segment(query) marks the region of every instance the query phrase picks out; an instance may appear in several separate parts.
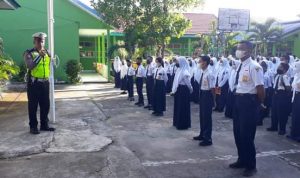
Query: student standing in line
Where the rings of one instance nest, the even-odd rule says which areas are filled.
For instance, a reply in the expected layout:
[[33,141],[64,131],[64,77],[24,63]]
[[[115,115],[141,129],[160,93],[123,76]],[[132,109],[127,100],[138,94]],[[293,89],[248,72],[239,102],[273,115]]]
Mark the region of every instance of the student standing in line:
[[128,68],[127,64],[125,60],[122,60],[121,71],[120,70],[121,85],[121,90],[124,91],[120,93],[122,94],[127,94],[127,76],[126,76]]
[[172,87],[172,83],[173,85],[172,81],[174,81],[170,78],[172,78],[172,67],[170,63],[164,59],[164,68],[167,74],[168,80],[166,86],[166,93],[171,93]]
[[228,79],[229,85],[229,89],[226,102],[225,115],[225,117],[232,118],[233,120],[234,114],[234,103],[235,99],[234,93],[236,89],[235,80],[238,66],[240,65],[240,61],[238,60],[233,59],[229,62],[231,63],[231,68],[229,80]]
[[156,58],[156,63],[157,67],[154,71],[154,80],[153,99],[153,111],[155,112],[151,113],[156,116],[163,116],[163,112],[166,111],[166,84],[168,79],[167,74],[167,73],[164,68],[164,62],[162,58],[161,57],[157,57],[159,58]]
[[134,101],[134,81],[133,77],[135,76],[135,71],[133,67],[132,68],[132,64],[131,60],[127,60],[127,65],[128,67],[126,76],[127,80],[127,84],[128,98],[129,101]]
[[[272,102],[272,106],[271,113],[272,111],[271,120],[271,127],[266,130],[269,131],[278,131],[278,127],[279,125],[279,130],[278,134],[281,135],[285,135],[286,133],[286,125],[287,123],[290,110],[289,108],[291,101],[289,95],[291,91],[291,87],[290,83],[289,78],[287,75],[287,73],[289,69],[289,64],[285,63],[281,63],[278,68],[276,78],[275,76],[274,93]],[[284,58],[287,56],[283,57]]]
[[143,108],[151,110],[153,109],[153,93],[154,79],[153,74],[155,67],[155,63],[153,62],[153,58],[152,56],[148,56],[147,58],[146,75],[146,91],[147,95],[148,105]]
[[172,89],[172,95],[174,95],[173,126],[174,126],[179,130],[185,130],[191,127],[191,115],[190,100],[188,96],[193,92],[193,89],[191,83],[191,76],[189,72],[189,64],[185,57],[184,58],[183,56],[178,58],[178,69],[175,76]]
[[120,78],[121,72],[121,67],[122,63],[119,57],[120,56],[117,56],[114,58],[113,67],[115,73],[114,78],[115,76],[115,87],[113,88],[120,88],[121,86],[121,76]]
[[137,66],[136,75],[136,86],[138,97],[138,102],[134,104],[140,107],[144,106],[143,88],[143,86],[145,75],[145,69],[143,65],[142,64],[142,58],[140,57],[138,57],[136,62],[138,67]]
[[188,59],[190,65],[190,69],[191,81],[192,86],[194,90],[193,91],[190,96],[190,101],[191,101],[197,104],[199,103],[199,85],[195,79],[195,75],[198,69],[197,64],[195,60],[191,58]]
[[295,74],[294,79],[292,85],[293,89],[293,93],[292,104],[293,102],[292,111],[292,119],[291,130],[290,135],[286,136],[289,138],[296,141],[300,142],[300,60],[299,62],[295,62],[294,67],[294,72]]
[[198,146],[208,146],[212,145],[212,111],[214,104],[214,88],[215,80],[214,76],[208,68],[208,66],[210,62],[210,57],[206,56],[201,56],[199,63],[201,68],[200,78],[196,78],[199,84],[200,93],[199,97],[200,115],[200,135],[193,138],[195,140],[201,141]]
[[228,92],[229,84],[228,86],[229,72],[229,63],[227,59],[226,58],[222,58],[219,62],[219,67],[217,73],[215,86],[216,92],[216,106],[214,110],[219,112],[223,112],[224,108],[226,104],[226,100]]

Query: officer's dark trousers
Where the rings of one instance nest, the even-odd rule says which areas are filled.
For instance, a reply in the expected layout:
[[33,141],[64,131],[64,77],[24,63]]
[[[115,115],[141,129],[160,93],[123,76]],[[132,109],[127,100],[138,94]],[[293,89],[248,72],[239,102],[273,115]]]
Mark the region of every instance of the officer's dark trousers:
[[235,105],[234,110],[235,108],[233,124],[234,136],[237,149],[238,153],[238,162],[246,167],[246,168],[251,169],[256,168],[256,153],[254,141],[256,132],[256,124],[258,103],[256,95],[244,94],[246,95],[235,95]]
[[153,94],[154,78],[151,76],[147,76],[146,81],[146,94],[147,92],[148,105],[151,105],[152,107],[153,103]]
[[286,130],[286,125],[288,120],[289,110],[290,110],[289,108],[291,101],[290,96],[289,98],[289,93],[284,90],[278,90],[280,91],[275,91],[274,94],[272,102],[274,103],[272,103],[271,124],[271,128],[276,129],[278,129],[278,123],[279,125],[279,130],[285,132]]
[[133,98],[134,97],[133,90],[134,90],[133,87],[134,83],[133,80],[133,76],[127,76],[127,84],[128,96],[129,98]]
[[220,95],[216,95],[216,111],[221,112],[223,112],[224,109],[226,104],[226,101],[228,93],[229,85],[227,81],[225,85],[221,87],[221,93]]
[[115,77],[114,75],[115,79],[115,88],[120,88],[121,87],[121,83],[120,72],[115,72]]
[[36,82],[29,82],[27,85],[28,106],[29,116],[29,122],[30,128],[37,128],[38,123],[37,118],[37,114],[38,104],[40,107],[40,127],[44,128],[49,126],[48,125],[48,120],[49,122],[48,115],[50,106],[49,91],[49,82],[40,82],[34,81]]
[[201,136],[204,140],[205,141],[212,141],[212,109],[214,105],[214,103],[213,96],[211,91],[207,91],[201,90],[200,93],[200,133],[200,138]]
[[300,141],[300,92],[296,94],[294,99],[292,113],[292,120],[291,131],[290,136],[296,140]]
[[137,77],[136,80],[136,85],[138,97],[138,103],[144,104],[143,89],[143,78],[139,77]]

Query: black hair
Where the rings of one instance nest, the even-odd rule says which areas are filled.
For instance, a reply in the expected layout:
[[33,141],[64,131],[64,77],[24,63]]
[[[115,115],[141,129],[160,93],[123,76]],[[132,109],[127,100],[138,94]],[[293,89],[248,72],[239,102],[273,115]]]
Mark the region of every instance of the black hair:
[[211,64],[210,63],[211,58],[208,56],[201,56],[201,61],[202,59],[205,63],[206,62],[207,65]]
[[151,60],[153,60],[153,57],[151,56],[146,57],[149,58]]
[[289,64],[290,61],[290,56],[288,55],[284,55],[281,57],[288,61]]
[[129,59],[128,59],[125,61],[130,63],[133,62]]
[[280,65],[282,66],[285,71],[288,71],[290,67],[289,64],[285,63],[281,63]]
[[142,58],[141,57],[137,57],[137,60],[142,61]]
[[159,62],[164,68],[164,62],[162,57],[158,57],[156,58],[157,62]]
[[253,50],[254,46],[253,43],[252,43],[249,41],[245,40],[238,43],[241,44],[245,45],[248,49]]

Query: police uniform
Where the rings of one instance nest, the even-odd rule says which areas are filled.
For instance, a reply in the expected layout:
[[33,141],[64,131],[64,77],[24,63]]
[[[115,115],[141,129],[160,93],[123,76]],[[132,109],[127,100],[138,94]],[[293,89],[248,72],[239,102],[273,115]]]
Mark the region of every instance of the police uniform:
[[138,97],[138,103],[137,101],[136,105],[142,106],[144,105],[143,88],[143,82],[145,75],[145,69],[142,64],[140,64],[137,69],[136,72],[136,85]]
[[162,66],[160,66],[154,70],[154,79],[153,98],[153,111],[155,111],[151,114],[158,116],[162,116],[164,111],[166,110],[166,84],[168,80],[167,74],[165,70]]
[[[38,134],[39,132],[37,128],[38,124],[37,118],[37,114],[38,104],[40,107],[40,130],[45,131],[54,131],[54,128],[50,128],[48,124],[49,121],[48,116],[50,106],[49,91],[49,85],[50,67],[51,59],[49,54],[45,49],[44,52],[45,56],[41,56],[39,52],[36,48],[31,48],[33,49],[26,50],[24,54],[24,59],[28,70],[27,77],[27,92],[28,100],[29,120],[30,132],[33,134]],[[39,38],[44,40],[46,38],[46,34],[40,32],[33,35],[33,38]]]
[[275,78],[274,87],[274,92],[272,102],[272,107],[271,124],[271,128],[267,129],[270,131],[277,131],[278,129],[278,124],[279,126],[279,134],[283,136],[286,132],[286,125],[287,123],[290,110],[291,101],[290,92],[286,87],[290,87],[290,83],[289,78],[286,74],[282,75],[277,74]]
[[153,77],[154,73],[153,75],[154,70],[154,66],[151,62],[151,64],[148,64],[146,68],[146,89],[148,104],[149,105],[144,107],[147,109],[152,109],[153,101],[153,93],[154,79]]
[[205,144],[211,145],[212,143],[212,110],[214,106],[214,98],[212,92],[213,87],[214,89],[215,79],[215,78],[211,71],[207,68],[206,70],[202,70],[200,75],[201,75],[199,83],[200,94],[199,97],[200,103],[199,101],[200,107],[200,131],[199,140],[203,140]]
[[256,119],[258,116],[258,110],[259,104],[257,96],[257,91],[256,86],[264,86],[263,75],[263,71],[261,67],[258,63],[254,61],[250,58],[249,58],[240,64],[238,68],[236,77],[235,84],[237,84],[235,95],[235,112],[234,116],[233,125],[235,141],[238,152],[238,159],[237,164],[242,166],[249,170],[256,169],[256,153],[254,141],[256,132]]
[[134,101],[134,92],[133,94],[134,90],[133,92],[134,88],[133,89],[134,82],[133,78],[135,75],[135,71],[133,67],[131,66],[129,66],[127,70],[126,78],[127,80],[127,84],[128,98],[130,101]]

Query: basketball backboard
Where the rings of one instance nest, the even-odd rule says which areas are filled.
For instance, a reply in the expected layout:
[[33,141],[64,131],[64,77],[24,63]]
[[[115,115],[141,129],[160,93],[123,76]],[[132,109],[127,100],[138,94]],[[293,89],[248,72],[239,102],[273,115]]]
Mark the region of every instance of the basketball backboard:
[[218,20],[218,30],[223,31],[245,31],[249,30],[250,14],[250,10],[242,9],[229,9],[221,8],[219,9]]

